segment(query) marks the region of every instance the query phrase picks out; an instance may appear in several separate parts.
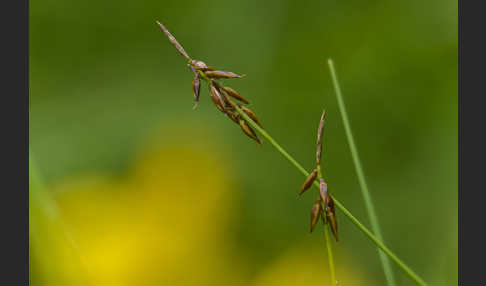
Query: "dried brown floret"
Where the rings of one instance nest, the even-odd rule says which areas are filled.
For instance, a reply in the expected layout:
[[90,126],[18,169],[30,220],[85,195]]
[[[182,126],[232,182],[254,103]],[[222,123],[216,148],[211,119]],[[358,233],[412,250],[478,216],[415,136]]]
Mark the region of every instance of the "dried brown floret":
[[239,78],[243,77],[243,75],[239,75],[235,73],[231,72],[224,71],[220,71],[208,70],[209,71],[204,71],[205,75],[210,78],[214,79],[229,78]]
[[232,110],[228,109],[226,111],[227,116],[234,122],[237,124],[239,124],[240,118],[241,118],[240,114],[239,114],[236,112]]
[[242,96],[238,92],[231,88],[226,86],[222,86],[221,89],[227,93],[230,96],[246,104],[249,104],[249,102]]
[[198,104],[199,100],[200,90],[200,81],[199,74],[191,65],[190,67],[194,74],[194,78],[192,84],[193,93],[195,101],[195,105],[194,108],[196,108]]
[[337,242],[338,240],[338,229],[336,217],[335,212],[334,202],[332,196],[331,197],[329,194],[327,203],[325,206],[325,210],[327,222],[329,223],[331,230]]
[[258,126],[262,127],[262,126],[255,113],[245,106],[241,105],[239,105],[239,106],[243,112],[249,116]]
[[245,120],[241,119],[239,120],[239,124],[242,130],[246,135],[255,140],[260,144],[262,144],[261,143],[260,139],[259,139],[254,131],[248,124]]
[[211,83],[209,85],[210,95],[213,102],[216,106],[221,112],[225,113],[225,105],[220,93],[219,92],[215,86]]
[[192,60],[190,58],[183,48],[175,38],[171,34],[165,27],[165,26],[158,21],[156,21],[156,22],[169,39],[170,41],[176,48],[180,53],[182,55],[188,60]]
[[300,190],[299,195],[301,195],[308,189],[312,186],[313,183],[316,178],[318,173],[317,169],[314,169],[308,176],[302,186]]
[[317,146],[316,159],[317,165],[320,165],[321,160],[322,144],[322,136],[325,120],[325,110],[323,110],[320,121],[318,129],[317,138]]
[[311,210],[311,223],[310,232],[312,233],[318,221],[322,210],[320,201],[321,201],[319,197],[314,204]]

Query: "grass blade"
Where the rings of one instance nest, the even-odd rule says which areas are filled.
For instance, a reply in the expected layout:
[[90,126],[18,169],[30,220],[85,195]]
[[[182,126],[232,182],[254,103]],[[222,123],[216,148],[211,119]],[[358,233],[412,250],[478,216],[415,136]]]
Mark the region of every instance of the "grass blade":
[[[344,126],[347,139],[361,189],[366,208],[371,224],[373,232],[379,240],[383,241],[382,235],[375,209],[371,198],[365,178],[362,166],[350,126],[341,91],[333,63],[333,61],[329,58],[328,63],[337,99]],[[395,280],[388,257],[382,251],[378,250],[380,259],[382,264],[387,282],[388,286],[396,286]]]

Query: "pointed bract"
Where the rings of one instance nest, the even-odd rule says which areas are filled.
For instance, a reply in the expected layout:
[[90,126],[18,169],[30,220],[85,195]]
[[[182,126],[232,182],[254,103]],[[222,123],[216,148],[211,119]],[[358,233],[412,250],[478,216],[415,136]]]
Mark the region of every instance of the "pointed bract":
[[220,71],[208,70],[209,71],[204,71],[205,75],[210,78],[214,79],[229,78],[239,78],[243,77],[243,75],[239,75],[235,73],[231,72],[224,71]]
[[314,169],[308,176],[302,186],[299,193],[299,197],[301,195],[312,186],[313,183],[316,178],[318,173],[317,169]]
[[236,112],[232,110],[227,109],[226,112],[227,116],[234,122],[239,125],[240,123],[239,124],[240,118],[240,114],[239,114]]
[[213,81],[213,82],[215,86],[218,90],[222,96],[222,98],[225,102],[226,103],[233,108],[236,104],[222,88],[216,81]]
[[332,196],[328,195],[328,201],[325,207],[326,218],[329,223],[329,225],[334,236],[337,242],[338,240],[338,228],[336,216],[335,211],[334,202]]
[[320,198],[318,198],[312,207],[311,212],[311,223],[310,232],[312,233],[318,221],[322,210],[321,207]]
[[197,105],[199,101],[200,89],[200,79],[198,74],[196,73],[193,80],[192,85],[193,93],[196,105]]
[[223,90],[230,96],[246,104],[249,104],[249,102],[242,96],[236,91],[233,89],[229,87],[223,86],[222,89]]
[[260,144],[261,144],[261,142],[259,138],[257,136],[253,129],[249,126],[245,120],[241,119],[240,118],[239,124],[243,132],[249,137],[255,140]]
[[241,105],[239,105],[239,106],[243,112],[247,115],[259,126],[263,128],[255,113],[251,110],[245,106]]
[[183,48],[179,43],[165,27],[163,24],[158,21],[156,21],[156,22],[165,34],[169,39],[169,40],[176,48],[180,53],[182,55],[188,60],[192,60],[190,58]]
[[210,95],[210,96],[213,102],[216,106],[221,112],[226,113],[225,111],[225,107],[222,97],[221,99],[221,95],[216,87],[211,83],[210,85],[209,83]]
[[316,161],[317,165],[320,165],[321,160],[322,144],[322,137],[325,120],[325,110],[323,110],[323,112],[321,116],[319,125],[318,129],[317,138],[317,142]]

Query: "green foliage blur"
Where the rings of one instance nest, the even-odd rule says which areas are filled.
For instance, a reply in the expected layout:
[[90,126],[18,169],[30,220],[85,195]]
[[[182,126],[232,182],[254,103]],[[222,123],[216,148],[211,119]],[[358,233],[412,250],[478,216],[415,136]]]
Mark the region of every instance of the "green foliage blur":
[[[322,225],[309,235],[309,212],[317,194],[310,190],[301,198],[296,197],[304,177],[264,140],[260,147],[215,108],[203,84],[199,107],[193,111],[192,75],[184,60],[154,22],[160,20],[184,47],[190,56],[217,68],[248,75],[244,78],[224,81],[247,97],[266,130],[308,170],[314,169],[316,132],[322,108],[328,112],[324,134],[323,171],[331,192],[366,226],[370,227],[326,62],[329,57],[334,60],[355,139],[387,246],[431,285],[457,285],[457,129],[457,1],[333,1],[193,1],[71,1],[30,1],[30,149],[46,191],[58,208],[62,224],[53,223],[42,210],[43,200],[31,200],[31,285],[329,285],[326,253]],[[333,244],[337,278],[345,285],[385,285],[385,280],[375,246],[338,210],[340,241]],[[413,285],[412,281],[393,265],[398,285]],[[78,251],[68,252],[69,244],[59,238],[68,229]],[[171,252],[173,241],[188,248]],[[73,262],[78,259],[89,265],[86,269]]]

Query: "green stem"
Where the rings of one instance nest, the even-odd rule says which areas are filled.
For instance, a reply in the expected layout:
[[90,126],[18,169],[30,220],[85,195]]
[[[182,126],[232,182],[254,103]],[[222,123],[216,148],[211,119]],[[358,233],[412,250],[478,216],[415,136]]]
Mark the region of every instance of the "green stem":
[[324,226],[324,235],[325,237],[328,254],[329,265],[330,271],[331,285],[336,285],[337,283],[336,278],[334,265],[333,256],[331,245],[331,241],[328,229],[327,222]]
[[[334,202],[337,207],[343,212],[345,216],[349,218],[353,224],[354,224],[374,243],[381,249],[399,266],[401,270],[405,272],[416,284],[424,286],[427,285],[420,277],[405,264],[387,247],[372,233],[356,218],[333,196]],[[290,155],[268,134],[265,130],[261,128],[247,115],[237,106],[233,105],[236,111],[255,129],[263,136],[295,167],[306,177],[310,174]],[[316,181],[314,181],[314,185],[319,191],[319,183]]]
[[29,149],[29,234],[35,245],[31,248],[38,248],[42,247],[35,228],[32,211],[33,208],[39,208],[41,214],[46,216],[48,220],[55,224],[59,224],[63,232],[64,237],[74,253],[76,253],[80,260],[80,264],[88,273],[89,271],[88,264],[74,240],[70,231],[67,225],[62,218],[56,202],[51,196],[46,189],[38,168],[33,159],[32,153]]
[[[337,284],[335,272],[334,264],[331,241],[329,236],[328,227],[327,221],[325,220],[325,216],[321,214],[322,218],[325,223],[324,224],[324,235],[325,237],[328,254],[329,265],[330,271],[331,285],[335,285]],[[322,178],[322,174],[321,167],[320,165],[317,165],[318,174],[318,178]],[[324,202],[321,202],[322,207],[324,208]]]
[[[329,58],[328,63],[339,107],[343,122],[346,135],[354,164],[361,189],[362,194],[373,232],[379,240],[383,241],[383,238],[378,219],[368,188],[365,178],[362,166],[354,140],[344,103],[342,94],[334,66],[333,61]],[[391,266],[388,258],[382,251],[378,251],[388,285],[395,286],[396,284]]]

